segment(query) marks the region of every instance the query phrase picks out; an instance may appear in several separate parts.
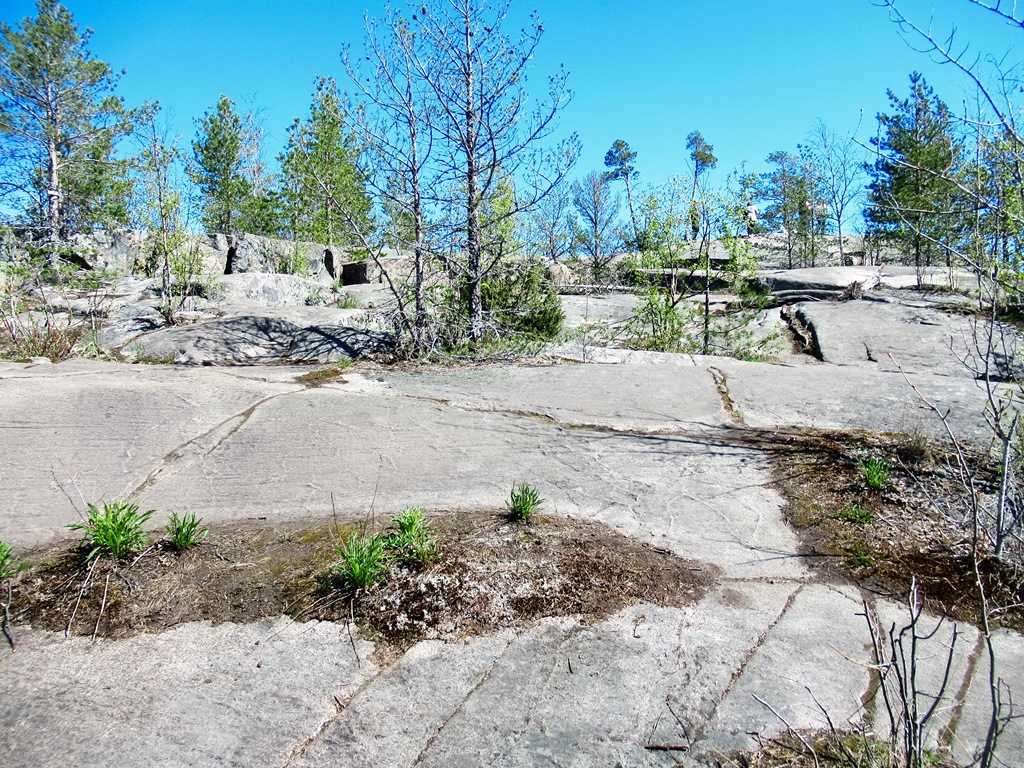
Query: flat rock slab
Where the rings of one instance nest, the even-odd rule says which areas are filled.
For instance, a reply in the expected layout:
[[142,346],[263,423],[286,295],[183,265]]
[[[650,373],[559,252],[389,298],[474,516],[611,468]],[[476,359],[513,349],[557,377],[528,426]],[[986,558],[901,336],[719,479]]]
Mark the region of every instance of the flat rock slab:
[[[0,654],[0,730],[4,734],[5,766],[105,766],[114,758],[122,766],[267,765],[309,768],[332,766],[513,766],[542,764],[660,766],[675,758],[690,766],[713,766],[728,751],[755,747],[754,733],[774,734],[783,729],[768,707],[799,729],[824,726],[821,704],[837,724],[858,716],[870,690],[869,653],[859,596],[853,589],[805,582],[726,580],[698,605],[682,609],[637,604],[593,625],[571,617],[545,619],[531,626],[452,642],[422,641],[385,669],[373,662],[373,644],[331,622],[297,624],[283,618],[246,625],[198,623],[122,641],[97,641],[20,629],[17,652]],[[966,759],[984,737],[986,664],[968,661],[975,646],[969,641],[957,649],[950,705],[938,714],[943,725],[957,712],[953,747]],[[1008,683],[1018,689],[1024,639],[1002,633],[995,639]],[[920,690],[937,690],[946,637],[921,649]],[[1001,757],[1008,766],[1024,753],[1019,722],[1005,733]],[[647,745],[680,745],[674,752],[648,750]],[[880,606],[886,616],[897,608]]]
[[354,359],[387,347],[390,342],[390,334],[365,328],[366,323],[357,321],[354,311],[313,307],[262,308],[217,319],[164,329],[138,338],[133,342],[132,351],[136,358],[183,364],[231,364],[287,362],[328,363]]
[[[675,757],[710,766],[722,750],[752,746],[751,730],[782,731],[754,694],[799,726],[821,722],[805,684],[841,719],[854,711],[867,690],[867,641],[857,591],[815,582],[784,519],[766,455],[737,439],[745,426],[891,429],[901,406],[914,413],[916,399],[899,374],[868,367],[821,364],[790,367],[699,357],[607,352],[605,364],[349,372],[315,389],[298,380],[304,367],[198,368],[86,362],[0,366],[0,436],[7,460],[0,465],[0,537],[24,547],[63,535],[83,501],[122,495],[157,510],[156,525],[173,512],[194,512],[209,520],[327,518],[333,506],[343,522],[411,506],[457,509],[501,508],[513,482],[530,481],[546,496],[546,514],[599,520],[625,534],[703,563],[716,582],[703,602],[680,610],[639,604],[589,626],[570,616],[456,643],[421,642],[386,670],[372,662],[372,644],[336,624],[293,625],[284,619],[245,626],[186,625],[161,634],[96,644],[16,627],[17,653],[0,652],[0,729],[11,765],[344,765],[666,765]],[[980,435],[983,398],[970,378],[917,375],[927,393],[955,407],[956,423]],[[967,704],[956,728],[957,743],[970,752],[984,729],[981,704]],[[1010,681],[1018,689],[1024,641],[1010,633],[998,639]],[[955,666],[970,703],[983,694],[984,664]],[[1019,722],[1006,735],[1010,765],[1024,754]],[[678,754],[645,750],[650,743],[690,745]]]
[[[840,365],[865,365],[889,371],[898,371],[897,362],[906,372],[975,378],[981,351],[987,347],[989,326],[985,323],[932,308],[866,300],[808,303],[797,305],[797,317],[808,328],[823,361]],[[995,324],[995,377],[1004,379],[1011,365],[1018,375],[1023,372],[1013,358],[1013,351],[1020,347],[1021,335],[1008,325]],[[1002,349],[1008,350],[1006,355],[999,354]]]
[[17,652],[0,652],[0,741],[3,745],[3,764],[9,768],[140,766],[285,766],[294,751],[338,712],[338,703],[354,695],[378,670],[369,658],[373,646],[356,638],[359,660],[344,628],[328,623],[295,624],[281,618],[246,625],[195,623],[161,633],[116,641],[65,638],[60,633],[17,632]]

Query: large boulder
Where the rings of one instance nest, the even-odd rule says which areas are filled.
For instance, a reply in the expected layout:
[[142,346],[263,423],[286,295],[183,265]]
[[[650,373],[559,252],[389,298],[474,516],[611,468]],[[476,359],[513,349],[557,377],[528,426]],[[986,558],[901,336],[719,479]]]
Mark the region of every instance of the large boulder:
[[[846,302],[822,302],[798,304],[795,312],[797,319],[809,332],[815,352],[826,363],[867,366],[887,371],[897,371],[901,366],[907,373],[925,373],[974,378],[978,375],[975,369],[980,358],[979,347],[985,348],[988,326],[983,320],[950,313],[923,302],[857,300]],[[996,349],[1015,349],[1021,346],[1021,334],[1009,325],[995,324]],[[1018,376],[1023,373],[1020,363],[1012,357],[995,354],[993,377],[1006,378],[1012,371]]]
[[388,348],[393,337],[385,331],[367,329],[359,311],[311,307],[295,308],[282,307],[254,310],[187,325],[171,327],[138,338],[132,345],[130,356],[140,359],[188,364],[292,363],[327,363],[353,359]]

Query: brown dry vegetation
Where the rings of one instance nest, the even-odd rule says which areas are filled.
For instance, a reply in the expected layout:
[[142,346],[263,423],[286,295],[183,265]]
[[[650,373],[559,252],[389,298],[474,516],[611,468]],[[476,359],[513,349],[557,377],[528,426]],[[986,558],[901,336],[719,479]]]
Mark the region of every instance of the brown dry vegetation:
[[512,523],[499,511],[431,515],[442,554],[436,563],[420,573],[393,566],[385,582],[364,590],[348,591],[332,588],[329,574],[335,543],[353,528],[338,529],[329,522],[282,525],[259,521],[214,525],[206,542],[181,554],[156,545],[137,558],[118,563],[99,561],[90,576],[83,550],[65,545],[29,555],[29,567],[16,578],[11,616],[13,623],[80,634],[119,637],[162,630],[180,623],[201,620],[241,622],[285,614],[298,620],[355,618],[372,637],[397,650],[425,637],[447,638],[524,624],[546,616],[579,615],[585,620],[599,619],[637,601],[676,606],[698,601],[713,581],[706,569],[661,550],[635,542],[598,523],[541,517],[530,524]]
[[[828,432],[803,430],[799,433],[773,435],[769,452],[773,460],[775,485],[787,502],[785,516],[801,537],[802,551],[825,574],[850,577],[863,588],[881,596],[904,599],[912,576],[916,579],[926,606],[937,613],[976,623],[979,619],[971,553],[972,543],[970,527],[965,522],[964,494],[952,454],[918,436]],[[994,611],[993,623],[1024,632],[1024,569],[988,556],[980,565]],[[857,461],[875,456],[885,459],[894,471],[885,490],[869,489]],[[975,470],[981,493],[994,493],[995,475],[985,469]],[[984,468],[983,457],[973,456],[971,465]]]

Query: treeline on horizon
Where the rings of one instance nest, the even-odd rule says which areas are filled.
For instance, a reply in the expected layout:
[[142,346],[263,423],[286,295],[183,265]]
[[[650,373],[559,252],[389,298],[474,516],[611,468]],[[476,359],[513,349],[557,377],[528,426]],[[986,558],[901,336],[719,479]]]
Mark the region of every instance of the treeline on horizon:
[[554,73],[540,97],[527,93],[528,64],[543,35],[538,20],[513,39],[502,30],[507,3],[495,9],[477,0],[420,4],[369,22],[360,55],[342,57],[352,93],[344,93],[333,77],[316,77],[308,115],[294,121],[270,171],[261,121],[224,95],[199,118],[191,141],[169,135],[156,105],[127,106],[115,93],[120,74],[90,54],[88,32],[80,32],[69,9],[54,0],[37,0],[37,16],[0,28],[0,144],[3,169],[0,193],[9,224],[36,227],[52,242],[100,228],[137,228],[164,235],[192,231],[259,234],[373,252],[385,246],[414,254],[416,278],[409,313],[414,328],[429,302],[422,275],[433,269],[450,275],[450,301],[463,304],[471,339],[480,339],[486,280],[504,270],[511,257],[547,260],[578,258],[598,275],[616,252],[669,253],[713,239],[762,232],[780,233],[791,267],[819,262],[826,234],[843,236],[860,215],[870,240],[896,247],[917,265],[950,264],[964,254],[993,254],[1006,264],[1016,259],[1022,192],[1016,125],[989,99],[997,119],[955,115],[918,73],[911,74],[907,91],[889,93],[890,106],[868,148],[819,124],[795,150],[772,152],[764,174],[732,173],[723,188],[711,189],[707,173],[718,164],[713,144],[695,129],[685,139],[690,171],[659,186],[642,186],[635,170],[636,151],[622,138],[607,151],[604,168],[573,174],[580,147],[576,135],[554,142],[554,130],[570,98],[565,71]]

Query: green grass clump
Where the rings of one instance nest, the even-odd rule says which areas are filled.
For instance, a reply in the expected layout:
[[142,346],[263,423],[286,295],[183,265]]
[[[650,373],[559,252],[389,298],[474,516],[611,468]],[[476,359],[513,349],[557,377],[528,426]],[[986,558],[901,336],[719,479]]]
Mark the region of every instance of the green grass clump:
[[381,535],[369,536],[353,533],[344,544],[335,547],[340,560],[334,567],[334,573],[347,587],[362,588],[370,586],[383,579],[387,571],[388,554],[384,539]]
[[515,521],[529,522],[535,512],[540,510],[544,501],[541,497],[538,490],[525,483],[520,483],[513,486],[507,506],[510,517]]
[[386,547],[393,558],[408,565],[413,565],[423,568],[437,559],[439,552],[439,544],[433,536],[433,528],[427,524],[423,509],[418,507],[404,510],[391,518],[394,528],[386,537]]
[[148,536],[142,528],[156,510],[140,513],[138,505],[115,499],[109,502],[104,500],[101,508],[87,503],[88,520],[67,525],[70,529],[83,531],[85,541],[91,546],[86,560],[90,562],[97,557],[122,558],[145,547],[148,542]]
[[192,513],[180,516],[176,513],[172,513],[168,522],[165,526],[173,547],[180,552],[198,545],[209,534],[209,529],[202,526],[202,520]]
[[859,460],[859,465],[865,477],[865,481],[869,488],[876,490],[882,490],[886,488],[892,476],[892,468],[885,459],[875,456],[865,459]]
[[19,569],[19,565],[13,554],[13,547],[5,542],[0,541],[0,581],[6,580],[14,576]]
[[869,510],[864,508],[859,505],[852,505],[841,510],[834,515],[835,519],[854,524],[861,525],[865,525],[873,521],[874,514]]

